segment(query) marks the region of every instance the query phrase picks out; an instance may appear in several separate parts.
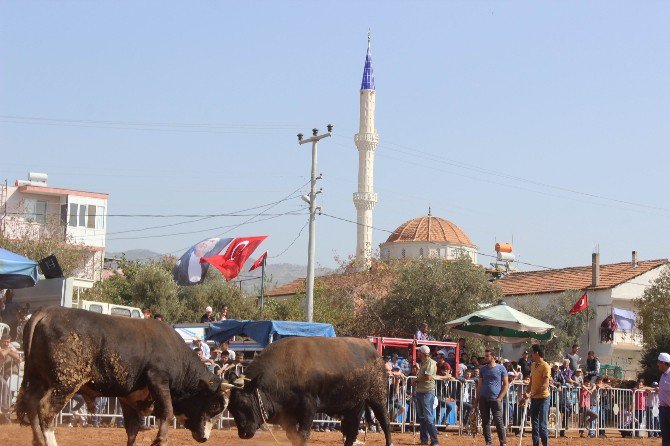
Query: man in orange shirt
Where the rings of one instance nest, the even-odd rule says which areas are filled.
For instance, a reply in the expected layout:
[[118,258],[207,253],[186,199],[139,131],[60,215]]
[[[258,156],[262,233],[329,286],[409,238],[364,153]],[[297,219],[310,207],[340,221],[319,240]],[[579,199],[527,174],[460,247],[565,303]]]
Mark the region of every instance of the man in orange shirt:
[[539,446],[541,440],[542,446],[548,446],[548,423],[549,401],[550,365],[544,360],[544,350],[543,346],[535,344],[532,347],[532,353],[531,357],[532,361],[530,381],[530,391],[525,393],[521,403],[524,406],[530,398],[530,412],[532,431],[532,440],[533,446]]

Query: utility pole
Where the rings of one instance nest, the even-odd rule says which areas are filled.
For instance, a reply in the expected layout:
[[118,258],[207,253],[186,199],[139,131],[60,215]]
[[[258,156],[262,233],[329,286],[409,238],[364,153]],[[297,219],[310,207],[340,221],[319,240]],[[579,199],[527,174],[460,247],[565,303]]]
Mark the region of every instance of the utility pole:
[[313,322],[314,275],[315,249],[315,219],[317,210],[316,203],[316,195],[322,191],[316,191],[316,183],[317,179],[321,179],[321,174],[317,177],[316,173],[317,159],[317,149],[318,141],[332,135],[333,125],[327,124],[328,133],[322,135],[318,135],[318,129],[312,129],[313,136],[307,139],[303,139],[303,134],[299,133],[297,136],[300,145],[312,142],[311,177],[311,184],[309,196],[302,196],[303,201],[306,201],[309,205],[309,230],[308,253],[307,278],[306,291],[306,316],[307,322]]

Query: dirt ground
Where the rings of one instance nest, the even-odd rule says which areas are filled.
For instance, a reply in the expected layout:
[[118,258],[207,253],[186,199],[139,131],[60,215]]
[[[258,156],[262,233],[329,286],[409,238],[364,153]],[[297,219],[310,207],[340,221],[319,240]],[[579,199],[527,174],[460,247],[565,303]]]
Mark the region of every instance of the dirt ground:
[[[126,437],[124,429],[108,428],[68,428],[62,427],[56,429],[56,438],[61,446],[104,445],[125,445]],[[639,439],[621,438],[617,432],[611,432],[606,439],[579,438],[576,434],[567,438],[550,438],[550,445],[571,446],[583,446],[597,444],[604,446],[618,445],[653,446],[660,446],[660,438],[643,438]],[[269,432],[260,432],[251,440],[241,440],[234,429],[213,430],[210,439],[206,444],[214,445],[269,446],[276,444]],[[31,445],[32,436],[30,428],[13,425],[0,425],[0,445],[5,446]],[[483,437],[460,436],[451,433],[445,438],[444,433],[440,433],[440,440],[442,445],[457,444],[461,446],[484,446]],[[309,444],[324,446],[342,446],[342,436],[337,432],[322,433],[314,431]],[[191,436],[189,431],[182,429],[170,429],[168,438],[170,446],[181,446],[198,444]],[[418,432],[415,437],[410,433],[393,433],[393,442],[395,446],[419,445]],[[382,434],[368,433],[365,446],[384,446],[384,438]],[[149,446],[156,432],[156,430],[139,433],[137,444],[141,446]],[[290,445],[282,431],[274,431],[275,435],[282,446]],[[510,446],[518,446],[518,436],[507,439]],[[530,436],[523,438],[523,446],[531,446]],[[363,441],[362,433],[357,440]]]

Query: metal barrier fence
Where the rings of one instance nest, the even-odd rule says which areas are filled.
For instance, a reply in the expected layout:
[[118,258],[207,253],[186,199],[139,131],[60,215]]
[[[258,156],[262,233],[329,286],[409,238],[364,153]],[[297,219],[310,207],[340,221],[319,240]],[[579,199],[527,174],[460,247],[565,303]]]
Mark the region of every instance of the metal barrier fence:
[[[548,426],[550,434],[556,436],[565,432],[578,432],[583,435],[601,436],[608,431],[617,431],[623,436],[656,436],[660,433],[658,397],[654,391],[603,387],[589,390],[564,386],[550,387],[550,404]],[[460,434],[469,432],[469,417],[474,408],[476,382],[460,380],[436,380],[434,414],[437,427],[442,430],[456,430]],[[78,424],[122,426],[123,418],[120,405],[116,398],[99,397],[95,399],[96,413],[88,413],[83,397],[76,395],[57,416],[57,422],[62,425],[74,425]],[[408,377],[391,375],[388,382],[387,409],[393,429],[403,432],[418,428],[414,395],[415,377]],[[15,402],[23,376],[23,362],[10,359],[0,366],[0,419],[8,416]],[[503,401],[503,421],[507,430],[516,433],[521,430],[523,409],[518,402],[529,385],[525,382],[513,381]],[[315,416],[314,428],[318,430],[331,430],[339,428],[339,421],[321,413]],[[216,427],[220,429],[234,426],[232,416],[226,411],[216,419]],[[142,422],[150,427],[155,425],[155,417],[145,417]],[[528,431],[530,423],[526,420],[525,426]]]
[[10,355],[6,357],[4,362],[0,364],[0,422],[5,422],[9,421],[9,416],[12,408],[15,403],[22,379],[23,375],[23,361],[22,363],[23,354],[17,351],[19,357],[19,361]]

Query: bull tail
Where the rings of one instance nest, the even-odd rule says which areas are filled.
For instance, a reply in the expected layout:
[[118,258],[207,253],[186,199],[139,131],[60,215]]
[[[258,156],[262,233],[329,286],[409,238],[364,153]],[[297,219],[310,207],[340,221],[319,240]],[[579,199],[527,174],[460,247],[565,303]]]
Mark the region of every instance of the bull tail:
[[25,357],[24,376],[18,394],[15,410],[17,417],[21,424],[29,424],[26,396],[30,383],[31,369],[31,364],[30,355],[32,346],[32,342],[35,329],[39,322],[46,317],[46,312],[40,309],[34,313],[24,326],[23,337],[23,344]]
[[44,311],[40,309],[32,315],[24,327],[23,334],[23,343],[25,356],[27,359],[30,355],[32,344],[32,340],[34,333],[35,329],[38,324],[46,315]]

